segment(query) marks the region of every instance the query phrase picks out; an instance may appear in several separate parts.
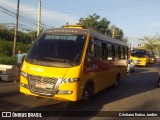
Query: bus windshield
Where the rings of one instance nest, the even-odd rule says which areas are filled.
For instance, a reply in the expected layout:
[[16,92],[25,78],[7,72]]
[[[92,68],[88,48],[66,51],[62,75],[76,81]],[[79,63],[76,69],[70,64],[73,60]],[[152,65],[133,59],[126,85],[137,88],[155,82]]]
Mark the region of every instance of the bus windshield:
[[26,57],[26,61],[30,63],[35,64],[47,66],[64,67],[70,67],[75,66],[80,64],[82,54],[86,39],[86,36],[82,35],[68,34],[43,34],[34,44],[30,50],[29,51],[27,56]]
[[146,53],[147,55],[146,50],[132,50],[131,55],[131,56],[138,57],[146,57]]
[[150,57],[154,57],[154,53],[151,51],[149,51],[148,56]]

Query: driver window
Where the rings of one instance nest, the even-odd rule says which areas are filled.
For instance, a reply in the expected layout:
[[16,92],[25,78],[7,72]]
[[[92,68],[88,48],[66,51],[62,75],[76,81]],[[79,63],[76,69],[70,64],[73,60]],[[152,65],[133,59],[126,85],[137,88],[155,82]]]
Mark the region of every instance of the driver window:
[[95,42],[93,38],[91,38],[88,46],[87,55],[88,58],[94,58],[95,56]]

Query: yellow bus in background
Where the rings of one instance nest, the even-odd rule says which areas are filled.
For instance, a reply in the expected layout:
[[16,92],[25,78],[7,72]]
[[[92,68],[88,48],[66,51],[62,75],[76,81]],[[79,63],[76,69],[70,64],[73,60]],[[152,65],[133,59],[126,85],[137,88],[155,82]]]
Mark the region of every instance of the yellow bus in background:
[[126,43],[122,41],[110,38],[106,36],[78,26],[69,26],[69,25],[64,28],[56,28],[44,31],[35,42],[32,46],[28,52],[23,64],[21,71],[20,82],[20,92],[30,95],[48,98],[67,101],[77,101],[82,99],[84,101],[88,101],[91,95],[95,94],[113,85],[117,85],[117,83],[127,75],[127,63],[128,47]]
[[143,66],[147,66],[149,62],[148,51],[147,49],[138,48],[134,48],[131,52],[130,58],[134,63],[136,65]]
[[149,64],[150,63],[154,64],[156,60],[155,57],[154,52],[150,50],[148,53],[149,60]]

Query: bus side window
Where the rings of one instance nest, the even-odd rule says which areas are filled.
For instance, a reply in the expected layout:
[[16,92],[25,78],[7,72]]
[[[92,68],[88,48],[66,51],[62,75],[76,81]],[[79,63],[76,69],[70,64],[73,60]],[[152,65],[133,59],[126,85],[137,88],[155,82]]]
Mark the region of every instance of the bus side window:
[[115,45],[115,59],[119,59],[118,56],[118,47],[119,46]]
[[106,43],[102,43],[102,58],[103,60],[107,59],[107,44]]
[[114,61],[115,57],[115,47],[116,46],[112,45],[112,58]]
[[118,58],[121,59],[121,48],[122,47],[118,46]]
[[130,57],[128,49],[128,47],[125,47],[126,51],[126,58],[128,59]]
[[88,46],[87,53],[86,57],[89,58],[94,58],[95,56],[95,44],[94,39],[91,39]]
[[106,59],[111,60],[112,60],[112,46],[109,42],[107,45],[108,51],[108,58]]
[[123,59],[126,59],[125,53],[126,55],[125,51],[125,47],[123,47]]
[[100,41],[99,40],[95,40],[95,58],[98,60],[102,60],[102,45]]

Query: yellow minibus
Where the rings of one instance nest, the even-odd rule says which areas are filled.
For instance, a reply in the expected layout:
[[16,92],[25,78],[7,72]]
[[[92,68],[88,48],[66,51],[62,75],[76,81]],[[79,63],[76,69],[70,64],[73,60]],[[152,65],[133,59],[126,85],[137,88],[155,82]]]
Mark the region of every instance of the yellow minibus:
[[148,50],[141,48],[134,48],[131,52],[130,58],[134,63],[136,65],[143,66],[147,66],[149,62],[148,51]]
[[153,51],[150,50],[148,53],[149,60],[149,64],[150,63],[154,64],[156,60],[155,61],[155,56]]
[[88,29],[83,29],[83,27],[77,26],[69,26],[69,25],[62,28],[56,28],[47,30],[42,33],[34,43],[28,52],[24,60],[23,65],[21,69],[20,82],[20,92],[29,95],[54,99],[58,100],[69,101],[77,101],[79,100],[88,101],[91,96],[113,85],[115,85],[127,75],[127,64],[128,50],[128,46],[125,42],[111,38],[107,36],[100,34]]

